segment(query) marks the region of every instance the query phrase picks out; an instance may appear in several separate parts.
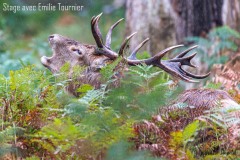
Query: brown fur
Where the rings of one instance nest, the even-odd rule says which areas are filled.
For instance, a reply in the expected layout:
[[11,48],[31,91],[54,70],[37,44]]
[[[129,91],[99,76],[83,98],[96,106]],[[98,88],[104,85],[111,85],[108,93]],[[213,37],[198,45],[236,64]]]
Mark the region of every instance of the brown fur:
[[[105,55],[100,55],[96,54],[96,46],[91,45],[83,44],[71,39],[62,36],[57,34],[53,35],[49,37],[49,42],[51,46],[53,53],[52,57],[47,57],[43,56],[41,59],[42,64],[55,74],[59,72],[61,68],[65,63],[69,63],[71,67],[71,68],[78,65],[86,68],[85,70],[80,77],[78,77],[76,81],[80,83],[70,83],[66,90],[75,95],[77,95],[76,90],[81,84],[89,84],[95,87],[95,88],[99,88],[101,83],[100,79],[101,77],[100,73],[99,72],[100,69],[105,66],[106,62],[110,61],[110,59],[109,58],[104,56]],[[71,79],[71,75],[69,75],[70,80]]]

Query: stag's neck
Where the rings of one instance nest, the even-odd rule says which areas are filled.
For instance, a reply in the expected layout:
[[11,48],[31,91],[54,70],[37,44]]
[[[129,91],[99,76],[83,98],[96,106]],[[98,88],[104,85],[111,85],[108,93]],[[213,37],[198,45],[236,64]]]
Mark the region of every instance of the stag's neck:
[[85,45],[86,49],[87,54],[88,53],[84,58],[85,63],[89,66],[90,70],[92,67],[93,71],[94,71],[98,70],[106,65],[107,62],[111,60],[107,57],[103,55],[101,55],[96,52],[97,48],[95,45]]
[[[70,83],[66,88],[66,90],[76,96],[77,96],[81,93],[77,93],[76,90],[83,84],[89,84],[95,88],[96,89],[100,88],[102,83],[101,79],[101,75],[100,70],[109,63],[113,62],[112,61],[111,59],[103,55],[96,53],[96,46],[92,45],[83,45],[85,46],[86,56],[84,56],[84,62],[88,67],[80,74],[82,75],[76,78],[78,79],[72,80],[76,82],[77,83]],[[119,82],[117,80],[113,85],[113,86],[116,85],[117,86]]]
[[96,89],[100,88],[101,84],[101,76],[100,72],[93,71],[93,69],[89,67],[87,67],[79,76],[75,78],[71,77],[72,81],[68,84],[66,88],[65,88],[67,92],[73,95],[78,97],[81,93],[77,92],[77,90],[80,86],[84,84],[88,84],[92,86]]

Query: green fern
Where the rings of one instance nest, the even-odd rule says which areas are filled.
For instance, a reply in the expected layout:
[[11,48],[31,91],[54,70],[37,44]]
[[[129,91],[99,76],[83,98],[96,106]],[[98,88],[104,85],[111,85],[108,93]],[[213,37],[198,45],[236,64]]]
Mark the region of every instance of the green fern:
[[141,65],[143,66],[137,66],[130,68],[130,72],[126,73],[126,78],[123,79],[119,88],[114,89],[109,92],[106,100],[104,103],[105,106],[110,106],[121,113],[124,113],[124,116],[133,118],[142,119],[149,117],[156,112],[159,106],[163,105],[170,96],[167,83],[169,78],[164,74],[159,74],[161,73],[151,66]]
[[216,89],[220,89],[222,85],[221,83],[216,83],[210,82],[203,88]]
[[183,141],[186,146],[186,144],[187,142],[192,140],[192,136],[194,136],[194,135],[199,128],[199,122],[200,121],[196,120],[186,126],[183,131]]
[[53,123],[43,127],[40,132],[38,132],[36,137],[42,138],[39,140],[34,140],[33,138],[33,142],[35,141],[40,143],[43,147],[52,153],[57,154],[61,154],[59,153],[65,152],[72,147],[75,143],[77,139],[80,139],[82,134],[81,133],[79,128],[73,124],[73,122],[69,119],[59,119],[55,118]]
[[120,61],[124,60],[120,57],[110,64],[107,65],[102,68],[101,68],[100,72],[101,74],[101,78],[103,82],[106,82],[110,80],[113,76],[114,75],[118,73],[116,72],[121,72],[122,68],[121,70],[121,65],[125,66],[124,65],[124,63]]
[[[173,95],[168,93],[168,77],[150,66],[142,65],[144,66],[139,66],[131,67],[129,71],[119,87],[111,89],[107,89],[108,83],[102,85],[100,89],[91,90],[87,90],[84,96],[80,97],[77,101],[74,101],[65,107],[66,115],[70,115],[78,124],[82,129],[83,134],[97,150],[101,150],[101,148],[107,148],[111,145],[121,140],[123,140],[133,136],[132,126],[134,122],[144,118],[148,118],[155,113],[159,106],[164,104],[169,95]],[[110,67],[111,71],[114,67]],[[110,73],[108,77],[111,79]],[[77,118],[73,118],[74,115]]]
[[240,117],[235,116],[235,114],[232,114],[232,113],[240,111],[240,105],[237,105],[233,106],[229,106],[222,108],[224,107],[219,108],[215,108],[207,112],[206,113],[206,114],[198,118],[203,119],[205,119],[206,120],[213,125],[215,125],[225,129],[226,131],[227,129],[227,128],[235,124],[240,124]]
[[[50,113],[45,109],[57,109],[61,107],[56,97],[57,93],[57,88],[59,88],[57,85],[53,84],[52,77],[54,76],[46,76],[45,72],[37,70],[35,66],[26,66],[16,71],[9,71],[9,77],[6,77],[0,74],[0,91],[1,115],[0,121],[2,125],[2,129],[0,132],[0,141],[2,147],[7,145],[8,151],[10,146],[19,140],[24,142],[24,144],[28,145],[31,143],[29,138],[27,138],[29,135],[35,133],[41,126],[45,124],[49,117],[52,116],[52,112]],[[16,127],[13,127],[18,131],[14,133],[15,134],[7,132],[15,129],[9,129],[10,124],[15,124]],[[25,131],[20,133],[20,129],[22,129]],[[59,116],[55,112],[54,116]],[[15,146],[15,152],[17,153],[17,149]]]
[[17,138],[18,136],[22,136],[24,133],[24,129],[19,127],[16,127],[14,124],[13,126],[9,126],[1,130],[0,131],[0,157],[6,154],[6,153],[10,153],[11,152],[16,153],[16,149],[14,149],[13,144],[15,144],[17,142]]
[[215,155],[208,155],[203,158],[203,160],[220,160],[218,159],[224,160],[234,159],[238,158],[234,155],[229,155],[225,154],[227,155],[217,154]]

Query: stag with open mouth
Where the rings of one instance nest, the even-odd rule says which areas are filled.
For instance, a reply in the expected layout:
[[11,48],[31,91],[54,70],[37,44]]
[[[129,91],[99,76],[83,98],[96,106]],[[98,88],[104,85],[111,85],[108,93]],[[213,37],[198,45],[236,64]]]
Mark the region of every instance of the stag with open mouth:
[[[97,16],[92,17],[91,22],[91,30],[97,46],[93,45],[83,44],[74,40],[64,37],[60,35],[56,34],[49,36],[49,41],[53,51],[52,57],[48,57],[44,56],[41,59],[42,64],[49,69],[54,73],[58,73],[60,69],[65,63],[69,63],[71,67],[78,65],[86,67],[86,70],[81,74],[83,74],[78,80],[82,83],[87,83],[92,85],[97,88],[100,87],[101,83],[100,79],[101,75],[99,71],[101,68],[114,61],[121,56],[127,64],[132,66],[145,64],[148,65],[152,65],[161,69],[173,76],[184,81],[189,82],[199,82],[193,79],[203,79],[209,76],[210,72],[204,75],[196,75],[191,73],[187,71],[182,68],[184,65],[196,68],[196,66],[191,63],[191,59],[193,59],[196,53],[189,56],[185,56],[188,52],[196,48],[198,46],[193,46],[182,52],[172,59],[166,60],[161,60],[168,52],[172,50],[183,46],[184,45],[178,45],[167,48],[151,57],[147,59],[137,59],[136,55],[139,50],[145,43],[149,41],[149,38],[146,39],[135,48],[131,53],[129,57],[124,57],[124,53],[126,48],[129,41],[136,33],[134,33],[127,37],[122,44],[118,52],[113,51],[111,48],[111,37],[113,29],[124,19],[121,19],[111,26],[106,36],[105,44],[104,42],[98,24],[102,13]],[[72,86],[69,92],[73,92],[78,86]]]

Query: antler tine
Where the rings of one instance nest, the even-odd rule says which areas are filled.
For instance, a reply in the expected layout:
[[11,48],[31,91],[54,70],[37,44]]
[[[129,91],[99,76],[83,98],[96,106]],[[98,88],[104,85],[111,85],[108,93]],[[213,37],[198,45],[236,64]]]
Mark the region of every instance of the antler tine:
[[161,62],[163,63],[152,64],[162,69],[171,75],[175,77],[177,77],[181,79],[182,80],[186,81],[187,82],[196,83],[199,81],[192,80],[192,77],[188,76],[185,72],[181,67],[179,67],[178,63],[172,63],[170,62],[169,64],[168,60],[164,60],[164,61]]
[[96,54],[100,54],[105,56],[111,59],[112,60],[116,59],[118,56],[118,54],[112,50],[110,48],[111,39],[111,35],[112,29],[116,27],[116,26],[122,19],[118,21],[110,28],[107,38],[107,47],[104,43],[102,37],[102,35],[99,28],[98,23],[102,14],[102,13],[96,16],[97,17],[92,17],[91,21],[91,25],[92,33],[97,45],[97,47],[95,51]]
[[147,38],[142,42],[135,48],[127,59],[136,60],[137,60],[136,55],[139,50],[145,43],[149,41],[149,38]]
[[97,16],[95,17],[92,17],[91,23],[91,27],[92,33],[97,45],[99,48],[103,48],[104,44],[103,45],[102,35],[100,31],[98,26],[98,22],[102,14],[102,13]]
[[184,56],[190,51],[198,47],[198,45],[194,45],[196,46],[193,46],[185,50],[175,57],[176,58],[182,58]]
[[91,28],[94,20],[95,20],[95,16],[94,15],[91,19]]
[[165,55],[167,55],[165,54],[172,50],[176,48],[178,48],[183,46],[185,45],[177,45],[175,46],[174,46],[167,48],[162,51],[158,53],[153,57],[155,59],[153,60],[160,59]]
[[106,36],[106,40],[105,45],[108,49],[110,49],[111,41],[112,30],[125,18],[123,18],[119,20],[111,26]]
[[121,56],[122,56],[124,52],[124,50],[129,41],[137,32],[135,32],[133,33],[125,39],[120,48],[118,53],[120,57]]
[[[182,47],[184,45],[175,45],[177,46],[173,46],[165,49],[154,56],[148,59],[145,59],[139,60],[135,58],[131,58],[135,56],[133,55],[137,53],[132,53],[127,60],[128,60],[129,64],[132,65],[136,65],[140,64],[145,63],[148,65],[149,64],[153,64],[153,65],[158,63],[165,54],[171,50],[175,49],[176,48]],[[146,39],[145,41],[147,41]]]
[[187,57],[181,58],[175,58],[168,61],[173,62],[180,62],[182,66],[183,65],[187,65],[190,66],[194,68],[197,68],[197,66],[196,66],[191,63],[191,59],[196,56],[197,53],[195,51],[195,53]]
[[103,41],[102,35],[100,29],[99,30],[99,25],[98,24],[100,19],[102,15],[102,13],[100,13],[96,18],[96,20],[94,26],[95,29],[98,36],[100,40],[102,45],[103,45],[104,42]]
[[181,68],[186,74],[186,75],[196,79],[202,79],[207,77],[212,73],[210,72],[206,73],[208,74],[203,75],[199,75],[193,74],[185,70],[184,70]]
[[200,82],[199,81],[193,80],[184,76],[183,77],[180,73],[179,78],[187,82],[196,83]]
[[200,82],[199,81],[193,80],[190,78],[194,78],[189,76],[185,73],[185,71],[180,68],[179,71],[181,74],[178,75],[178,77],[187,82],[196,83]]

